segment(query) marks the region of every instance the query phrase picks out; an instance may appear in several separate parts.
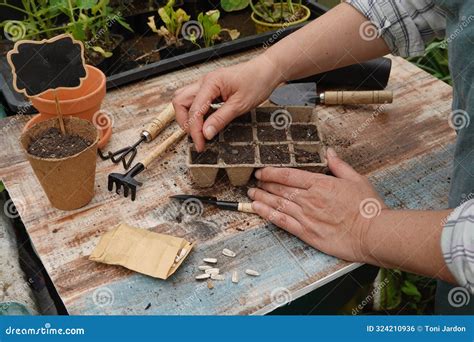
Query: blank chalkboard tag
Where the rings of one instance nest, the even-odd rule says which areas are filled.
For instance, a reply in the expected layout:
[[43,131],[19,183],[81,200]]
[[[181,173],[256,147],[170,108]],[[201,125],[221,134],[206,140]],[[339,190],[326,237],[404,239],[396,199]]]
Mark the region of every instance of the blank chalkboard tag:
[[28,97],[38,96],[48,91],[53,91],[57,113],[62,133],[66,133],[58,97],[57,90],[65,88],[77,88],[81,86],[82,82],[87,77],[87,71],[85,67],[84,50],[82,42],[74,40],[72,36],[67,34],[63,34],[50,39],[38,41],[27,40],[23,40],[16,42],[14,48],[7,55],[8,62],[12,69],[13,77],[13,86],[16,91],[24,94]]
[[76,88],[80,86],[87,73],[85,66],[84,51],[82,42],[74,40],[72,36],[64,34],[48,40],[37,41],[25,40],[16,42],[14,49],[7,54],[7,58],[13,73],[13,85],[16,91],[24,94],[29,97],[39,96],[49,90],[57,90],[61,88]]

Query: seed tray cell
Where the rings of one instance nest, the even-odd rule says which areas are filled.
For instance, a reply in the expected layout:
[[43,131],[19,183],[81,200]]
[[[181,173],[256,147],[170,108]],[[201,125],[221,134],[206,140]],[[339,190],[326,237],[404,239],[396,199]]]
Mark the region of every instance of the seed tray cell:
[[322,173],[327,171],[327,163],[325,159],[325,149],[320,131],[317,126],[317,117],[312,107],[271,107],[259,107],[232,122],[211,141],[207,142],[205,151],[201,153],[195,151],[192,141],[188,140],[187,153],[188,151],[187,164],[194,182],[201,187],[209,187],[214,185],[219,169],[224,169],[232,186],[238,186],[245,185],[249,180],[255,168],[270,166],[298,168]]

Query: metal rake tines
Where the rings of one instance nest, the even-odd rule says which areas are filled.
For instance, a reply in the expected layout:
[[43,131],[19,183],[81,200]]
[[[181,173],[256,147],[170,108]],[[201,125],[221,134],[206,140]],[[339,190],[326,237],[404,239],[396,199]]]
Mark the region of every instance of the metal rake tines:
[[145,169],[144,165],[142,163],[138,163],[131,169],[127,173],[123,174],[117,173],[113,173],[109,174],[108,179],[108,190],[113,192],[114,183],[116,188],[116,193],[119,194],[122,187],[123,187],[123,194],[125,198],[128,197],[129,193],[131,194],[131,200],[134,201],[136,197],[136,193],[137,187],[143,184],[133,178]]
[[137,147],[144,141],[146,141],[146,136],[142,135],[140,139],[135,143],[131,146],[125,147],[114,152],[109,151],[107,154],[103,154],[99,148],[98,153],[102,160],[111,160],[115,164],[122,162],[124,169],[128,170],[132,164],[137,154]]

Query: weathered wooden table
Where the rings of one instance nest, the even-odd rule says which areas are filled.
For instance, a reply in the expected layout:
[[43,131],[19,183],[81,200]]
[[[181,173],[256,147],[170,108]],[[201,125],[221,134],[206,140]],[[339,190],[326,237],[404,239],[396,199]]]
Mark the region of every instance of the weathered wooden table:
[[[59,211],[50,206],[19,147],[18,136],[28,116],[9,117],[3,124],[0,176],[18,209],[35,248],[70,314],[247,314],[264,313],[273,310],[279,301],[273,297],[282,296],[293,300],[359,266],[323,254],[255,216],[207,208],[201,217],[179,219],[180,206],[167,200],[170,194],[195,192],[185,166],[184,142],[139,176],[145,182],[134,202],[106,190],[107,174],[122,168],[98,159],[95,199],[87,206],[72,212]],[[391,208],[446,208],[453,148],[454,134],[447,121],[450,112],[451,88],[400,58],[395,58],[389,88],[395,90],[395,103],[387,106],[318,107],[320,124],[329,143],[338,150],[342,157],[362,173],[369,176]],[[195,249],[176,273],[166,281],[150,278],[119,267],[89,262],[88,257],[101,235],[120,222],[126,222],[131,225],[183,237],[197,242]],[[103,108],[114,118],[114,132],[108,148],[114,150],[135,140],[148,120],[167,104],[176,89],[219,67],[241,62],[254,56],[257,51],[217,60],[137,83],[108,93]],[[194,280],[196,269],[203,257],[219,257],[219,268],[228,272],[226,281],[216,281],[212,290]],[[205,192],[223,199],[246,199],[246,189],[231,189],[225,180]],[[230,271],[240,269],[241,279],[238,285],[230,282]],[[221,256],[223,247],[236,251],[238,256],[232,259]],[[248,267],[261,272],[261,277],[248,277],[242,273]],[[140,147],[139,158],[157,142]]]

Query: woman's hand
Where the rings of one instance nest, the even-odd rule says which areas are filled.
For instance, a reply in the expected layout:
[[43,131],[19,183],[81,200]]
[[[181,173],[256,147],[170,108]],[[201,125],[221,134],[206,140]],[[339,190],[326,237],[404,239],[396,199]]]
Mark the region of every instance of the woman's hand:
[[[205,139],[211,139],[230,122],[238,116],[247,112],[267,99],[276,86],[281,82],[282,76],[266,56],[263,54],[247,62],[209,73],[196,82],[176,91],[175,95],[172,101],[175,109],[177,122],[186,132],[192,136],[197,151],[203,151]],[[221,98],[226,103],[203,122],[203,116],[209,111],[210,105],[216,98]]]
[[365,241],[371,222],[386,206],[366,177],[360,175],[346,163],[338,158],[334,150],[329,149],[327,155],[329,167],[335,177],[295,169],[283,168],[265,168],[257,171],[256,176],[259,181],[259,188],[249,189],[248,194],[253,201],[252,208],[262,217],[293,234],[313,247],[326,253],[349,261],[366,262],[369,255]]

